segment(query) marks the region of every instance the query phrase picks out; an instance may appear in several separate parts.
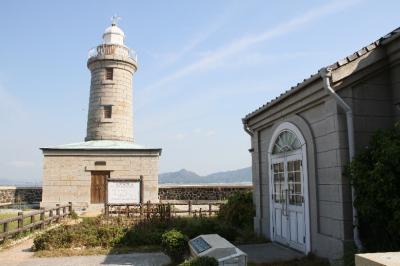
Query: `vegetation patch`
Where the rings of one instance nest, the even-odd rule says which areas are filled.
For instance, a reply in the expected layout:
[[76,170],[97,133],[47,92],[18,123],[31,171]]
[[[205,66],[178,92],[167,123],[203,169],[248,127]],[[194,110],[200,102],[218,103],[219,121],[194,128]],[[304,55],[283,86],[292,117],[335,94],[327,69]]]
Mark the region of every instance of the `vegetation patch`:
[[35,252],[34,257],[55,257],[78,256],[102,255],[115,254],[123,254],[135,252],[145,253],[150,252],[157,252],[161,251],[160,246],[142,246],[133,248],[128,247],[124,247],[104,248],[100,247],[88,248],[65,248],[50,250],[42,250]]
[[255,215],[255,208],[253,203],[252,194],[251,192],[237,192],[228,198],[227,204],[221,205],[220,210],[218,214],[218,218],[232,226],[239,228],[249,229],[253,230],[253,219]]
[[179,262],[183,261],[184,257],[188,250],[188,237],[183,234],[179,231],[175,229],[173,229],[166,232],[162,235],[162,243],[163,251],[175,262]]
[[398,122],[393,128],[379,131],[373,136],[368,146],[356,156],[347,169],[347,173],[350,177],[355,190],[356,197],[354,203],[358,212],[361,238],[366,250],[371,252],[384,251],[397,251],[400,247],[400,176],[400,125]]
[[[230,210],[217,217],[177,217],[167,218],[161,215],[137,222],[132,225],[128,223],[133,221],[128,218],[107,218],[102,217],[92,218],[84,218],[81,223],[73,224],[63,224],[34,238],[34,248],[38,256],[80,255],[120,253],[142,250],[154,251],[163,249],[176,262],[183,261],[183,255],[188,255],[187,241],[202,234],[217,234],[236,244],[265,242],[264,238],[258,236],[253,232],[249,217],[251,212],[243,216],[236,213],[234,206],[239,203],[240,199],[246,199],[247,208],[252,208],[251,195],[234,195],[234,203],[228,206]],[[244,212],[244,204],[240,203],[241,207],[236,208],[236,212]],[[235,217],[240,217],[240,224],[234,222]],[[243,226],[238,228],[239,224]]]
[[33,249],[36,251],[43,250],[47,250],[71,248],[90,248],[97,247],[108,248],[112,247],[120,241],[124,235],[124,229],[117,224],[111,226],[103,224],[100,218],[94,219],[84,219],[81,223],[72,225],[62,225],[54,229],[48,231],[36,237],[35,236]]

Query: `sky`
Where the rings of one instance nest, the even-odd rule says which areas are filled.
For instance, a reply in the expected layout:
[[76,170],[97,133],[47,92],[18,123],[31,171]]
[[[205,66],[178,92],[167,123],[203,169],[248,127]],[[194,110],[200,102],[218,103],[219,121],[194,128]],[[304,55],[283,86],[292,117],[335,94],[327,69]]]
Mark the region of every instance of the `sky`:
[[281,1],[251,0],[246,1],[222,0],[182,1],[178,0],[160,1],[15,1],[2,1],[0,12],[0,105],[0,179],[12,179],[18,182],[33,182],[42,179],[42,154],[38,148],[83,141],[85,136],[90,83],[90,73],[86,66],[88,50],[101,43],[103,30],[111,24],[110,17],[116,14],[122,18],[118,24],[126,34],[125,44],[138,53],[139,68],[134,77],[134,128],[135,142],[150,147],[159,147],[163,149],[159,167],[160,172],[175,171],[184,168],[203,174],[241,168],[250,166],[250,138],[243,129],[241,118],[320,69],[350,54],[400,26],[398,13],[400,1],[355,0],[335,1]]

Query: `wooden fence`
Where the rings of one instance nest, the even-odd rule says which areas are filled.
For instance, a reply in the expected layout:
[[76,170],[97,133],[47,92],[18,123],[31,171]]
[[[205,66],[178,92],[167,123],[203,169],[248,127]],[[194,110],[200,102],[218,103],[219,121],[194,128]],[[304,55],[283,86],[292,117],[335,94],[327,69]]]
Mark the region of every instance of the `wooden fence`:
[[[105,216],[125,216],[131,218],[143,219],[147,218],[148,219],[155,216],[161,216],[170,218],[170,217],[179,215],[196,216],[212,216],[217,214],[221,205],[224,203],[222,202],[202,203],[189,201],[185,202],[173,203],[151,203],[150,201],[140,204],[105,204]],[[197,206],[203,206],[199,208],[194,208]],[[187,206],[186,208],[183,206]]]
[[[72,202],[64,205],[57,204],[55,208],[46,209],[42,209],[28,212],[18,212],[18,216],[8,218],[0,220],[0,226],[2,225],[4,231],[0,232],[0,239],[4,240],[16,234],[24,232],[28,230],[32,232],[37,229],[44,229],[48,225],[54,222],[58,223],[63,218],[71,214],[72,210]],[[18,225],[14,228],[12,228],[13,223]],[[38,216],[40,218],[37,220]]]

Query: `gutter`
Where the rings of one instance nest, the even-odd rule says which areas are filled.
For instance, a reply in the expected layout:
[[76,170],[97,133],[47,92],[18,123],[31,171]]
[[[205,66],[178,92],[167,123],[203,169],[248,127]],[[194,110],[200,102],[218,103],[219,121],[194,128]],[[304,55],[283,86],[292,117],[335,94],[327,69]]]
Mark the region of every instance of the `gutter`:
[[248,133],[251,137],[255,134],[254,133],[249,127],[247,123],[247,121],[244,117],[244,119],[242,119],[244,129],[246,133]]
[[[351,107],[334,91],[330,84],[331,70],[330,68],[323,68],[318,72],[323,81],[323,86],[327,91],[335,100],[337,104],[341,106],[344,110],[346,114],[347,129],[349,150],[349,158],[350,162],[352,161],[355,153],[354,135],[353,114]],[[353,222],[353,239],[358,250],[361,251],[363,248],[362,243],[359,237],[358,222],[357,210],[354,206],[355,194],[353,185],[351,185],[352,204]]]

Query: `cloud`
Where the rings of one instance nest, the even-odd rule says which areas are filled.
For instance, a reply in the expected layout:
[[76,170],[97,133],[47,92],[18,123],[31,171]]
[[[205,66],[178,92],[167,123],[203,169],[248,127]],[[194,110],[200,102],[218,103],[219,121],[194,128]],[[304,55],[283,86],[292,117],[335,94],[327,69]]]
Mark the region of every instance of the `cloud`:
[[215,33],[220,29],[221,29],[224,24],[226,24],[230,17],[232,17],[235,12],[235,8],[225,9],[225,12],[216,19],[212,20],[209,25],[207,29],[196,34],[178,51],[159,53],[152,53],[152,56],[161,61],[160,64],[161,66],[166,67],[172,65],[180,60],[185,56],[194,50],[202,43]]
[[186,55],[192,51],[208,38],[222,26],[222,24],[214,24],[212,28],[208,29],[208,31],[202,32],[193,37],[180,51],[174,52],[168,52],[160,54],[152,55],[155,57],[161,60],[161,63],[162,67],[166,67],[172,65],[177,62],[181,59]]
[[322,55],[325,53],[320,53],[312,51],[299,51],[295,52],[277,53],[272,54],[268,54],[256,52],[252,52],[246,53],[242,55],[238,58],[233,58],[231,57],[224,60],[219,61],[214,64],[214,68],[218,68],[222,67],[227,68],[242,68],[248,66],[256,66],[260,64],[264,64],[269,63],[267,64],[277,63],[285,61],[297,60],[301,58],[313,57]]
[[359,2],[359,0],[352,0],[348,1],[334,1],[329,3],[312,9],[301,15],[267,30],[256,34],[244,36],[225,45],[194,62],[179,69],[173,73],[145,87],[144,90],[152,90],[163,86],[168,83],[182,78],[190,74],[200,71],[204,71],[215,67],[215,64],[220,62],[233,55],[239,54],[257,44],[288,34],[293,31],[319,19],[329,14],[340,11]]

